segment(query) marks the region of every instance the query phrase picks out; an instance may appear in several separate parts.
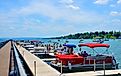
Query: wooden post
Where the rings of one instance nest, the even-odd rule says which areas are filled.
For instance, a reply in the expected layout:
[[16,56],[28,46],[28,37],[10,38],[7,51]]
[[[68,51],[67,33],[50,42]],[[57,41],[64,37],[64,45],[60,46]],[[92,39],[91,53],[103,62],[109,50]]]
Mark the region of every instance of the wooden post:
[[94,61],[94,73],[96,68],[95,58]]
[[61,75],[62,73],[62,65],[63,67],[62,63],[62,59],[61,62]]
[[23,52],[23,59],[24,57],[24,50]]
[[103,61],[103,63],[104,75],[105,76],[105,61]]
[[34,76],[36,76],[36,61],[34,61]]

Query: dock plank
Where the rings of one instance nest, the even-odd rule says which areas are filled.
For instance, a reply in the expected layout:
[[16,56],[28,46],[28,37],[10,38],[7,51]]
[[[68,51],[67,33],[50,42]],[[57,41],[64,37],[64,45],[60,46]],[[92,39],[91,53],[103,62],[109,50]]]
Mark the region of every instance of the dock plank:
[[11,42],[10,41],[0,49],[0,76],[9,76],[8,73],[9,75],[9,71],[10,59],[10,54],[11,46]]

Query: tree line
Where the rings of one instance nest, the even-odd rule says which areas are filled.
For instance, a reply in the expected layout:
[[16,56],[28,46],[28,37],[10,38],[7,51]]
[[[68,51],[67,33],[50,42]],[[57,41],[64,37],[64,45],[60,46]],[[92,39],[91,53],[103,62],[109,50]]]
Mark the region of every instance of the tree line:
[[94,32],[88,32],[82,33],[70,34],[65,36],[55,37],[51,39],[63,39],[61,38],[66,39],[92,39],[96,37],[106,38],[111,39],[116,39],[121,38],[121,32],[120,31],[116,32],[118,31],[111,31],[107,32],[103,31],[99,32],[98,31]]

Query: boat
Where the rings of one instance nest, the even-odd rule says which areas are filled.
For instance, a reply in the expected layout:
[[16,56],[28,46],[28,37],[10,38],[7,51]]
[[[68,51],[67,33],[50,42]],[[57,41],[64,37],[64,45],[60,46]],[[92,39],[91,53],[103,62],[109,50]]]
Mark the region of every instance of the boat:
[[107,38],[105,38],[104,41],[109,41],[109,39]]
[[104,37],[104,41],[109,41],[109,38],[105,36]]
[[[89,70],[90,69],[94,69],[94,67],[97,69],[103,69],[105,64],[105,69],[115,69],[119,66],[118,65],[114,56],[107,53],[108,54],[101,54],[99,53],[94,55],[90,54],[77,54],[79,55],[75,54],[66,54],[56,55],[56,59],[55,61],[51,61],[50,64],[50,65],[54,67],[59,68],[63,67],[63,69],[72,70],[81,68],[79,69],[85,69]],[[93,43],[86,43],[85,44],[81,44],[77,45],[80,47],[84,47],[84,46],[88,47],[92,49],[92,51],[95,51],[94,47],[95,48],[100,47],[104,47],[106,48],[106,52],[108,52],[108,48],[111,46],[109,44]]]
[[29,43],[22,43],[21,46],[22,46],[29,51],[34,50],[34,45],[33,45]]
[[84,40],[81,38],[79,41],[79,43],[83,43]]
[[104,41],[102,37],[98,37],[98,36],[94,38],[93,42],[101,43],[105,42]]

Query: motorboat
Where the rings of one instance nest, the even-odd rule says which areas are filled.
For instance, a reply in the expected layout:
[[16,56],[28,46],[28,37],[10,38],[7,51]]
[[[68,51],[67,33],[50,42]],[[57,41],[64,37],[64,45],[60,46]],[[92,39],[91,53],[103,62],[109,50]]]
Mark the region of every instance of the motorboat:
[[29,43],[24,43],[24,46],[23,47],[28,50],[31,51],[29,50],[34,50],[34,45],[33,45]]
[[93,41],[93,42],[102,43],[104,42],[104,39],[102,37],[98,37],[98,36],[94,38]]
[[81,38],[79,41],[79,43],[83,43],[84,40]]
[[[65,69],[72,70],[76,68],[85,69],[94,69],[94,67],[97,69],[105,69],[103,68],[108,69],[115,69],[119,66],[118,65],[114,56],[109,54],[108,52],[108,48],[111,46],[109,44],[93,43],[87,43],[83,44],[80,44],[78,45],[80,48],[85,46],[91,48],[93,52],[94,52],[97,54],[91,55],[93,54],[84,53],[86,52],[76,55],[78,54],[66,54],[56,55],[56,59],[55,61],[51,61],[50,64],[51,65],[58,68],[64,67],[62,68]],[[108,53],[104,54],[98,53],[96,52],[94,48],[98,48],[99,47],[103,48],[102,47],[106,48],[106,52]],[[72,49],[72,46],[71,47]]]

